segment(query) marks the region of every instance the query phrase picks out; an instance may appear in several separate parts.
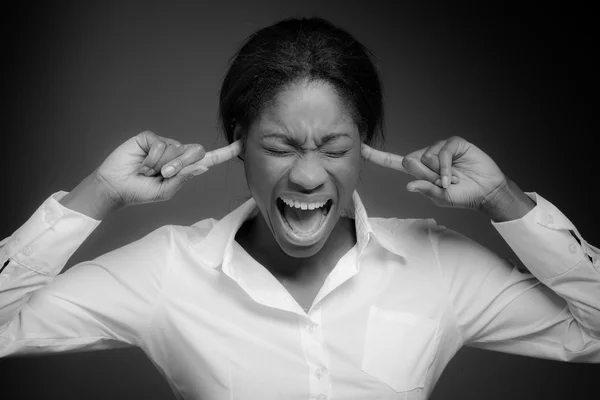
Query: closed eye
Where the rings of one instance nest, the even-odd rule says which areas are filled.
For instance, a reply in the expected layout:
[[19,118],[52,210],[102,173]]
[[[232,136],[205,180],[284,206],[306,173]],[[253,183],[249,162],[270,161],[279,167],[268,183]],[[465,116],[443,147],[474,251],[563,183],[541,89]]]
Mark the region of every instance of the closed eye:
[[[282,157],[283,156],[290,156],[298,153],[292,149],[286,150],[264,147],[265,151],[270,154],[276,156]],[[322,153],[328,157],[333,158],[338,158],[342,157],[347,154],[350,150],[344,150],[342,151],[322,151]]]
[[348,153],[349,151],[350,150],[345,150],[343,151],[330,151],[324,152],[326,156],[336,158],[342,157]]
[[265,149],[267,152],[268,153],[277,156],[288,156],[294,154],[294,152],[290,150],[282,150],[269,148],[265,148]]

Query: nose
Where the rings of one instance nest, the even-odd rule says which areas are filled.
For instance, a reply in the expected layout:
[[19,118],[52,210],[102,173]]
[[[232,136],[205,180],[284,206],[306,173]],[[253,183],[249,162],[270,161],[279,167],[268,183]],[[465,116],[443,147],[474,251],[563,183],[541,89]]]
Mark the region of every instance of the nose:
[[289,178],[291,182],[299,186],[306,191],[311,191],[318,188],[326,182],[327,177],[327,173],[322,164],[322,160],[317,156],[309,153],[297,158],[296,159],[289,174]]

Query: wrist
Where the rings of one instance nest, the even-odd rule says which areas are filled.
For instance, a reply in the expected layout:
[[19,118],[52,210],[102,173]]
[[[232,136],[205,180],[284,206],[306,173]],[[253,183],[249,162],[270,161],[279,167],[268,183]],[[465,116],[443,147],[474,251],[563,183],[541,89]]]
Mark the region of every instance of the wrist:
[[88,176],[58,202],[65,207],[97,220],[102,220],[110,213],[122,207],[122,203],[112,189],[106,183],[101,181],[95,173]]
[[483,199],[480,210],[486,214],[493,222],[504,222],[519,219],[523,217],[535,207],[536,203],[519,188],[512,180],[506,178],[501,184]]

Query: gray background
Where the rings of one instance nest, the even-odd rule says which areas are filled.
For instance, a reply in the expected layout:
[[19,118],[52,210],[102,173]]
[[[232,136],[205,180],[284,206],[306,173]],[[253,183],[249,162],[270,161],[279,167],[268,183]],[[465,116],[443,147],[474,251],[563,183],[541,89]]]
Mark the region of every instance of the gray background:
[[[28,3],[26,8],[3,11],[3,120],[1,165],[3,188],[0,236],[9,236],[52,192],[71,189],[123,141],[145,128],[184,142],[199,142],[209,149],[225,144],[215,129],[218,88],[228,60],[244,38],[257,29],[289,16],[321,16],[347,29],[377,54],[386,92],[387,149],[402,155],[452,135],[461,135],[486,151],[524,190],[538,192],[563,210],[590,243],[600,244],[595,205],[597,189],[597,148],[591,144],[598,125],[596,94],[598,90],[591,10],[570,1],[568,8],[538,8],[501,4],[477,8],[442,5],[388,5],[374,1],[338,2],[216,2],[215,6],[196,2],[103,2],[94,5],[63,2],[55,5]],[[127,349],[89,353],[0,360],[1,393],[24,399],[173,399],[169,387],[140,350]],[[599,369],[597,365],[569,364],[463,348],[451,363],[435,388],[432,399],[591,399]],[[189,224],[208,217],[220,218],[248,196],[241,162],[235,160],[193,180],[170,202],[128,208],[108,217],[71,259],[69,266],[130,242],[165,224]],[[515,257],[483,215],[463,210],[440,209],[421,196],[406,192],[407,175],[366,165],[359,190],[371,216],[431,217],[508,257]]]

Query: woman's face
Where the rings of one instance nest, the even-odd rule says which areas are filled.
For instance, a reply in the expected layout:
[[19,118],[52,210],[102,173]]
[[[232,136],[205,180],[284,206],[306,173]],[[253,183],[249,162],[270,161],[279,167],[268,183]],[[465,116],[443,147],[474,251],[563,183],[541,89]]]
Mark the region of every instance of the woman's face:
[[284,252],[293,257],[309,257],[315,254],[322,248],[339,219],[341,212],[349,205],[356,186],[360,168],[360,137],[358,129],[337,95],[328,83],[314,82],[294,85],[277,96],[275,100],[250,127],[246,141],[244,159],[248,186],[274,238]]

